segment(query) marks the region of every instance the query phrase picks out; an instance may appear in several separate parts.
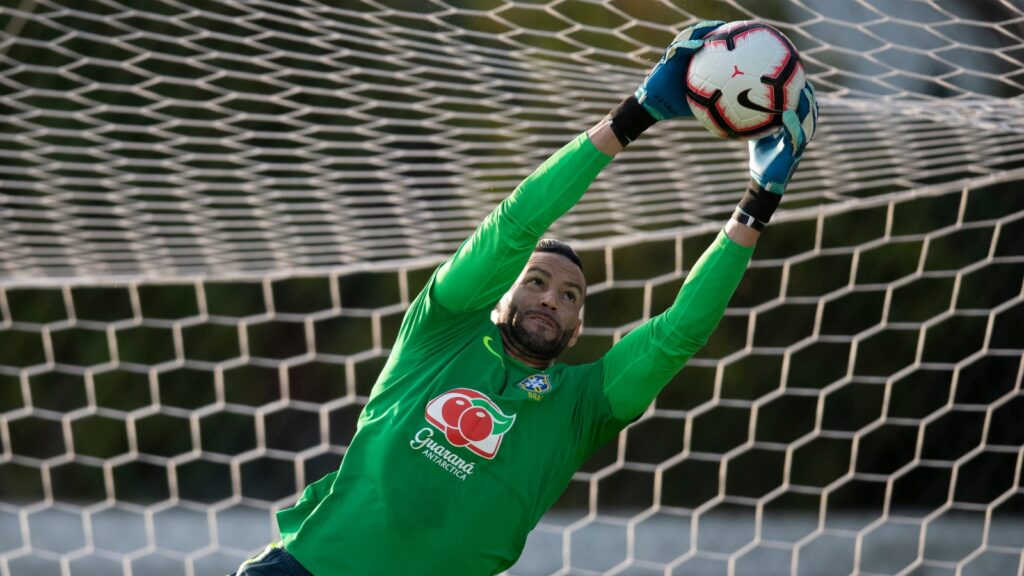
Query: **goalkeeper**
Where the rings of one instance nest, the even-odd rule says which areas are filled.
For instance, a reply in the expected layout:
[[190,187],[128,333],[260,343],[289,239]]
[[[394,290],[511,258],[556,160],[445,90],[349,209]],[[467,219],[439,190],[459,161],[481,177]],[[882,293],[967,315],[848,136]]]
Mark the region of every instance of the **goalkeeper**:
[[750,143],[750,185],[731,219],[691,271],[671,308],[631,331],[595,363],[571,366],[554,361],[579,336],[586,286],[579,256],[565,243],[539,239],[556,219],[569,210],[614,156],[657,121],[692,115],[681,92],[688,59],[718,22],[704,22],[680,33],[638,90],[600,122],[549,158],[486,218],[450,259],[438,268],[408,309],[390,356],[373,389],[340,468],[307,487],[296,505],[277,514],[282,540],[239,567],[238,575],[492,575],[510,568],[520,556],[528,534],[592,453],[641,415],[665,385],[703,344],[717,325],[748,264],[756,240],[775,209],[815,127],[818,112],[810,86],[802,92],[797,112],[786,112],[781,132]]

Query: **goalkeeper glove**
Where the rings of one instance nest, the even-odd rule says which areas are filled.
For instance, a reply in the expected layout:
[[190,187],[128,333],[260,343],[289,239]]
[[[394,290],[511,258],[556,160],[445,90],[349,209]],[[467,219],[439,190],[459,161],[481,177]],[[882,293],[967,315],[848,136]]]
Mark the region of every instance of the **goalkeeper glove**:
[[778,132],[749,142],[751,181],[734,214],[733,218],[760,231],[769,222],[808,144],[814,135],[819,113],[812,86],[809,81],[800,94],[797,109],[784,112],[782,116],[783,126]]
[[688,28],[679,33],[665,51],[662,57],[633,95],[625,99],[609,113],[611,129],[623,147],[637,139],[645,130],[658,121],[672,118],[693,116],[686,99],[685,90],[687,70],[691,56],[703,46],[703,38],[710,32],[725,23],[721,21],[704,21]]

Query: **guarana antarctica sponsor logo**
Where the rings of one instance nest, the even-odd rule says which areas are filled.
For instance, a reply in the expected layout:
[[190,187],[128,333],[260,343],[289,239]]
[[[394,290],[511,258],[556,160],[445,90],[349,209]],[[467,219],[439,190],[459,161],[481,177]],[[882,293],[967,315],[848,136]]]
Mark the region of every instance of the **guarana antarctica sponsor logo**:
[[474,463],[466,460],[458,451],[450,449],[435,438],[435,429],[442,433],[447,444],[454,448],[464,448],[486,459],[493,459],[499,451],[503,436],[512,426],[515,420],[515,414],[506,414],[484,394],[468,388],[456,388],[440,395],[428,402],[425,412],[425,418],[434,428],[425,427],[418,431],[410,442],[410,446],[447,471],[462,480],[474,471]]

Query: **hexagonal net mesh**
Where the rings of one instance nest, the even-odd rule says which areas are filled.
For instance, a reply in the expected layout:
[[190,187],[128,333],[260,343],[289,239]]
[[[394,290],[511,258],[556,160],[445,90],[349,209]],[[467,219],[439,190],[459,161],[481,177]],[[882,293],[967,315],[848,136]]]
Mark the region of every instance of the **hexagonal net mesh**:
[[[781,28],[797,45],[823,102],[821,128],[717,333],[640,419],[586,464],[532,536],[514,574],[1020,574],[1024,569],[1024,394],[1021,390],[1024,310],[1024,9],[1012,2],[858,0],[702,1],[550,0],[530,1],[354,0],[345,3],[22,0],[0,10],[0,551],[0,574],[211,574],[227,572],[277,535],[272,512],[290,505],[305,485],[338,466],[406,308],[434,268],[533,167],[631,91],[676,31],[698,19],[761,19]],[[586,262],[589,290],[585,333],[566,361],[591,361],[637,324],[665,309],[745,186],[747,150],[682,121],[655,127],[610,167],[552,233],[574,242]]]

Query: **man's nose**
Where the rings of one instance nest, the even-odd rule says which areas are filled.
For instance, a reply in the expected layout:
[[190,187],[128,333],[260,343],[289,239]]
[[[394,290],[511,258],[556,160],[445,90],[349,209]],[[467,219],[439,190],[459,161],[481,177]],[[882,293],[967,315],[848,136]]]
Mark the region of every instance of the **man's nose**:
[[552,290],[546,290],[541,296],[540,300],[540,304],[545,307],[555,310],[557,307],[557,294]]

